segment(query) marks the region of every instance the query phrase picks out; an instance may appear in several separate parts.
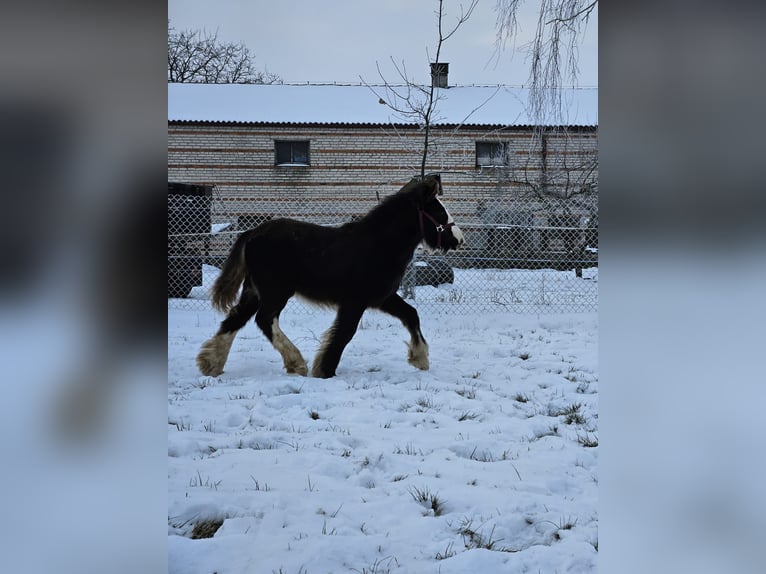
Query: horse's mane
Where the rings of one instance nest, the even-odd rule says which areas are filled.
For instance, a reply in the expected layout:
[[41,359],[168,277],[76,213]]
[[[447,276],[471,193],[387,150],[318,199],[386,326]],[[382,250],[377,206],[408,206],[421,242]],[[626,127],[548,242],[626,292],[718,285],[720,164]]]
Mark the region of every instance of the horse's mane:
[[382,199],[378,205],[377,205],[361,218],[346,225],[358,224],[364,222],[374,224],[381,220],[390,221],[391,216],[397,211],[402,211],[405,206],[412,206],[413,217],[417,203],[415,196],[417,181],[412,180],[398,191]]

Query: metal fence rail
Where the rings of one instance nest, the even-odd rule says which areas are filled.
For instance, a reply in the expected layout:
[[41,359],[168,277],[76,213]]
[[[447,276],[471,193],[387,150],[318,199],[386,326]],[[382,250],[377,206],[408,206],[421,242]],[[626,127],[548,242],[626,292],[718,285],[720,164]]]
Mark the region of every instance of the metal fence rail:
[[[598,305],[598,263],[597,252],[598,230],[590,216],[561,216],[555,214],[547,218],[529,217],[523,223],[508,223],[507,219],[474,223],[457,221],[465,236],[465,247],[446,255],[428,254],[418,249],[400,287],[400,294],[415,304],[419,310],[458,314],[493,311],[499,312],[546,313],[595,311]],[[212,195],[197,197],[168,195],[168,290],[169,306],[208,310],[210,289],[229,250],[238,234],[259,224],[275,214],[263,215],[257,201],[238,200],[236,212],[213,191]],[[307,215],[306,206],[301,206],[301,215],[296,214],[295,205],[284,204],[284,215],[328,225],[340,225],[355,215],[362,215],[369,206],[363,206],[358,214],[319,211]],[[293,299],[288,308],[297,313],[312,313],[314,307]],[[548,219],[546,224],[533,223]]]

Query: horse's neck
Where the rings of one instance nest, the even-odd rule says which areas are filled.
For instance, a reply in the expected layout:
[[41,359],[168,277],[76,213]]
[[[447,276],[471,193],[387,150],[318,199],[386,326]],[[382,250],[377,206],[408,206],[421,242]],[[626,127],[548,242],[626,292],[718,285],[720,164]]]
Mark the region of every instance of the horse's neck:
[[410,204],[406,206],[400,205],[382,205],[369,213],[363,218],[349,226],[350,241],[359,246],[366,245],[363,249],[374,254],[379,259],[384,259],[404,268],[413,255],[414,251],[421,240],[416,208]]
[[416,208],[409,204],[404,206],[400,205],[380,206],[379,210],[375,210],[369,213],[360,223],[364,222],[366,229],[362,233],[372,233],[373,237],[398,245],[403,249],[409,250],[410,254],[421,240]]

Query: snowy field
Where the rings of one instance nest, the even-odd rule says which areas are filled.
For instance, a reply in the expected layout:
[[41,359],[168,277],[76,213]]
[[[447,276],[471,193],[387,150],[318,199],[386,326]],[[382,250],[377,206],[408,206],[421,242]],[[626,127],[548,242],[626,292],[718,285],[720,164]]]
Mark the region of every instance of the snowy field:
[[[598,390],[596,313],[531,315],[500,313],[460,315],[421,311],[422,328],[431,348],[431,369],[422,373],[406,363],[406,331],[396,320],[378,312],[366,311],[357,334],[344,353],[335,378],[322,380],[284,374],[281,358],[251,322],[236,338],[224,375],[214,378],[199,375],[193,360],[201,343],[215,332],[221,315],[171,304],[169,308],[168,482],[169,566],[170,573],[340,573],[593,572],[598,554]],[[281,326],[310,362],[333,315],[327,310],[308,315],[286,308]]]
[[[467,269],[453,268],[454,282],[436,287],[425,285],[416,287],[416,297],[419,308],[441,313],[462,315],[477,312],[543,313],[596,311],[598,307],[598,267],[582,269],[582,277],[577,277],[574,270],[560,271],[549,269]],[[189,299],[174,299],[169,301],[170,308],[207,309],[210,290],[220,270],[216,267],[204,265],[202,285],[192,288]],[[288,305],[288,309],[297,312],[314,311],[295,298]]]

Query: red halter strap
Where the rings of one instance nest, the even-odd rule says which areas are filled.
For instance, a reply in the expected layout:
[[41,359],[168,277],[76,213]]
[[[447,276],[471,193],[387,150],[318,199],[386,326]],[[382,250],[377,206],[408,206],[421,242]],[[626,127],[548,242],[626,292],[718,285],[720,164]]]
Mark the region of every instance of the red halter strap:
[[424,216],[433,223],[437,232],[437,249],[441,249],[441,241],[442,233],[447,229],[454,226],[454,222],[449,222],[445,224],[441,224],[436,221],[430,214],[426,213],[423,209],[418,209],[420,228],[421,236],[424,240],[425,236],[423,217]]

